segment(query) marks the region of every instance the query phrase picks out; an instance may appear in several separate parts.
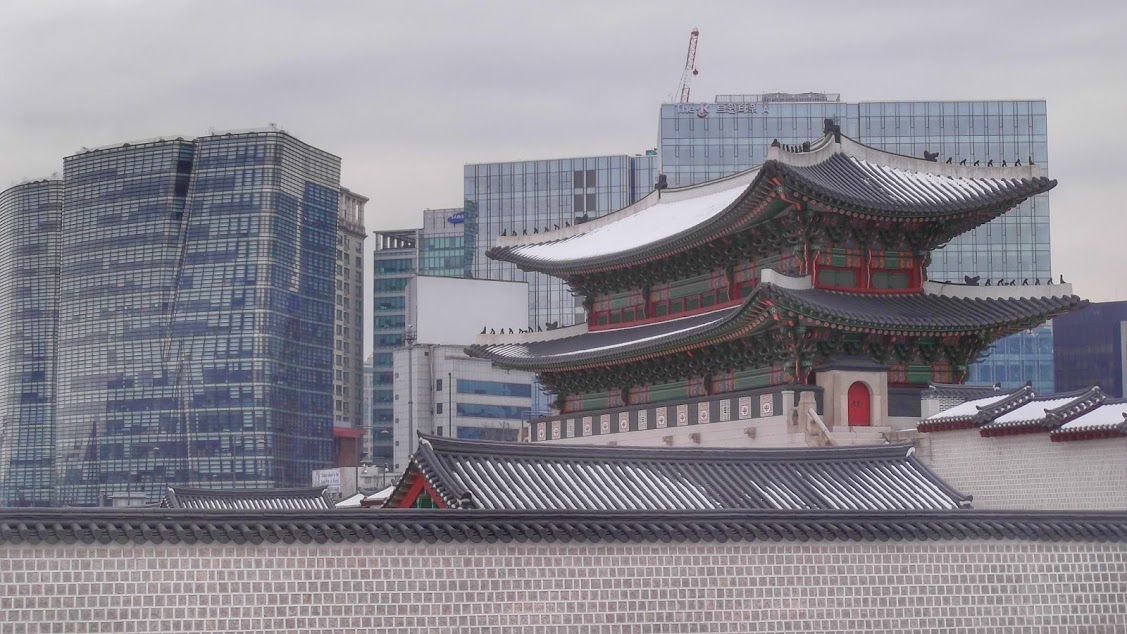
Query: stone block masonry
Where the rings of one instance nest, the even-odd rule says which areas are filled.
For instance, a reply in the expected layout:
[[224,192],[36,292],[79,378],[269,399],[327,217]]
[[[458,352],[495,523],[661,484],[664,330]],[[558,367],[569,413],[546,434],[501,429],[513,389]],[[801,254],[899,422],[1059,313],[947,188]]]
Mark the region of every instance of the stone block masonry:
[[469,542],[220,543],[152,542],[69,543],[0,539],[0,631],[9,634],[49,632],[288,632],[363,633],[438,632],[843,632],[937,631],[1114,632],[1127,630],[1127,545],[1121,541],[1052,541],[961,539],[914,541],[778,541],[626,542],[622,541],[473,543]]

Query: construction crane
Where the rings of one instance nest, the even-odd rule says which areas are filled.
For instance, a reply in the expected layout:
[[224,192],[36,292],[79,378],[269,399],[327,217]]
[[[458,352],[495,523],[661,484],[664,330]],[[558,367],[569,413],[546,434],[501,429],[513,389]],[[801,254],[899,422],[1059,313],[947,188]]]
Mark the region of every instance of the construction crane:
[[691,83],[693,78],[699,73],[695,66],[695,61],[697,46],[699,35],[699,30],[695,28],[691,31],[685,65],[680,81],[677,93],[679,93],[679,103],[688,103],[690,98]]

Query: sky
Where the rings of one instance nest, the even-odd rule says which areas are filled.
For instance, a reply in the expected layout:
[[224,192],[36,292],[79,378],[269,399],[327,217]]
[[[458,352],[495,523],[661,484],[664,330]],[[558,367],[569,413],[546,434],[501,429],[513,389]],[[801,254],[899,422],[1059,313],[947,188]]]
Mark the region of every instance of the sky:
[[1051,176],[1060,183],[1051,196],[1053,269],[1091,301],[1127,300],[1123,239],[1127,232],[1127,58],[1127,1],[897,2],[616,1],[268,1],[6,0],[0,27],[0,188],[62,171],[62,158],[86,147],[277,124],[301,139],[342,157],[342,185],[370,197],[365,218],[368,231],[421,226],[423,209],[461,206],[465,163],[641,152],[656,145],[658,107],[678,86],[690,30],[701,30],[693,101],[710,101],[715,94],[819,91],[841,93],[843,100],[1047,99]]

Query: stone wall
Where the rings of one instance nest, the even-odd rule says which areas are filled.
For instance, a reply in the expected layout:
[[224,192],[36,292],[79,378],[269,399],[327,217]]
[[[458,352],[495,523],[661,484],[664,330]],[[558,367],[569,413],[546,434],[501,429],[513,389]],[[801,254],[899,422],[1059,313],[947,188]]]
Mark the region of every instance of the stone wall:
[[548,543],[382,543],[206,544],[202,543],[0,544],[0,631],[13,634],[37,632],[459,632],[587,632],[1062,631],[1107,632],[1127,630],[1127,543],[994,541],[976,539],[908,542]]
[[981,437],[977,428],[957,431],[934,432],[919,435],[920,459],[959,492],[974,495],[973,506],[978,509],[1060,510],[1065,509],[1110,510],[1127,510],[1127,438],[1052,443],[1046,433],[993,437]]

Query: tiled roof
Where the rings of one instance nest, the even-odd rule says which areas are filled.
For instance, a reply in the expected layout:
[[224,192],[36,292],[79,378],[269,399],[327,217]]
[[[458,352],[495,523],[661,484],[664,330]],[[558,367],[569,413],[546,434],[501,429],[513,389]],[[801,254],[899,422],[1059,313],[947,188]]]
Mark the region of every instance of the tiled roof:
[[1013,390],[1003,390],[998,384],[992,385],[982,385],[939,383],[931,383],[921,396],[926,398],[959,399],[966,401],[982,399],[1005,394],[1009,394]]
[[955,491],[915,458],[909,445],[791,449],[674,449],[484,442],[425,437],[387,506],[395,507],[420,476],[446,506],[457,506],[468,496],[478,508],[498,510],[628,510],[811,509],[834,510],[952,509],[969,506],[969,498]]
[[1070,420],[1052,431],[1050,435],[1051,440],[1055,442],[1120,437],[1127,436],[1127,399],[1110,399],[1102,402],[1097,406],[1089,409],[1082,414]]
[[772,325],[770,311],[792,311],[808,323],[832,327],[860,328],[879,334],[961,335],[995,329],[998,335],[1012,333],[1082,305],[1085,301],[1071,294],[1071,285],[1028,287],[1027,296],[1015,296],[1010,288],[999,288],[993,298],[986,287],[970,287],[977,295],[959,296],[955,285],[931,285],[926,292],[905,294],[851,293],[810,288],[809,278],[789,278],[765,270],[762,281],[741,305],[684,318],[637,326],[595,331],[580,330],[573,336],[536,341],[540,332],[509,339],[495,337],[466,349],[471,356],[490,359],[502,367],[543,370],[623,361],[745,336]]
[[1089,389],[1063,393],[1036,396],[1018,407],[997,413],[979,427],[983,436],[1001,435],[1042,431],[1047,431],[1057,427],[1065,420],[1097,405],[1108,397],[1097,386]]
[[0,544],[151,544],[438,543],[632,543],[687,542],[696,543],[810,541],[815,542],[919,542],[963,539],[1127,543],[1127,512],[1049,512],[954,510],[932,511],[786,511],[752,510],[727,511],[569,512],[394,509],[361,513],[347,509],[323,511],[254,511],[235,513],[211,511],[176,511],[140,508],[104,509],[6,509],[0,520]]
[[1042,432],[1049,432],[1053,441],[1076,440],[1127,435],[1127,400],[1111,398],[1097,387],[1056,394],[1037,395],[1029,385],[1008,393],[962,403],[923,420],[916,426],[920,432],[937,432],[973,428],[978,428],[983,437]]
[[324,487],[267,489],[201,489],[176,486],[169,486],[165,496],[161,503],[161,508],[182,509],[244,510],[302,510],[331,509],[335,506],[328,496]]
[[516,263],[524,269],[560,274],[625,264],[651,253],[671,254],[744,229],[770,218],[769,202],[778,199],[777,184],[781,182],[830,206],[869,216],[930,219],[983,213],[982,223],[1033,195],[1050,190],[1057,182],[1041,176],[1037,167],[987,168],[946,165],[877,150],[843,136],[837,143],[830,134],[815,142],[808,152],[792,152],[773,146],[764,165],[721,179],[689,187],[663,190],[613,214],[579,225],[537,234],[501,237],[488,256]]

